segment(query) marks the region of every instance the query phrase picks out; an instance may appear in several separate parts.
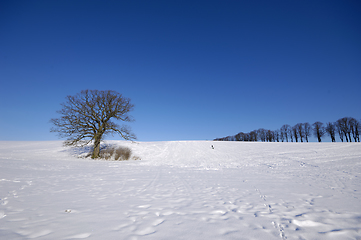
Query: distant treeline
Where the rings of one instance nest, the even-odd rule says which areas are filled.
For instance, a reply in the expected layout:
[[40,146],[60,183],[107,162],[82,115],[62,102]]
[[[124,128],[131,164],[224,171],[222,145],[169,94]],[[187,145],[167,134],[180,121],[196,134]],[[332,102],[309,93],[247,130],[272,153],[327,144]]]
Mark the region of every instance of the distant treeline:
[[293,126],[293,127],[287,124],[283,125],[280,129],[274,131],[261,128],[257,130],[252,131],[248,133],[241,132],[233,136],[229,136],[221,138],[214,139],[214,141],[251,141],[274,142],[309,142],[309,137],[314,136],[318,139],[318,142],[321,142],[322,138],[326,135],[331,138],[331,142],[336,142],[336,135],[338,135],[341,142],[360,142],[359,134],[361,127],[361,122],[354,118],[348,117],[343,118],[339,119],[335,122],[329,122],[325,124],[321,122],[316,122],[312,124],[306,123],[299,123]]

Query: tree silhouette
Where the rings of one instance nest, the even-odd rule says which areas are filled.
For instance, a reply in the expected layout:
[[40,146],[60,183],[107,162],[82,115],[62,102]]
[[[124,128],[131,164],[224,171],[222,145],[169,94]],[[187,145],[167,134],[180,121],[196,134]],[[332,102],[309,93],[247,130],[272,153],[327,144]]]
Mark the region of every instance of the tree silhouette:
[[130,99],[124,97],[120,94],[114,91],[84,90],[74,96],[66,96],[67,101],[65,103],[61,104],[63,108],[57,112],[62,116],[50,120],[54,125],[50,132],[58,132],[59,136],[67,138],[67,140],[63,143],[68,146],[83,146],[93,141],[94,145],[92,156],[92,158],[98,158],[100,151],[100,144],[106,134],[112,134],[116,133],[127,140],[136,139],[135,135],[130,130],[128,126],[120,126],[112,121],[113,119],[127,122],[131,122],[132,118],[127,114],[133,109],[134,105],[130,103]]
[[325,132],[324,126],[323,126],[324,124],[318,121],[313,124],[314,134],[314,136],[317,137],[319,143],[320,141],[321,143],[321,139]]
[[304,123],[303,126],[303,131],[306,141],[307,143],[308,141],[308,139],[311,135],[311,129],[312,129],[311,125],[307,122],[308,123]]
[[[329,122],[328,122],[326,127],[325,130],[327,133],[331,138],[332,142],[333,142],[337,141],[335,139],[336,127],[335,123]],[[343,139],[342,140],[343,142]]]

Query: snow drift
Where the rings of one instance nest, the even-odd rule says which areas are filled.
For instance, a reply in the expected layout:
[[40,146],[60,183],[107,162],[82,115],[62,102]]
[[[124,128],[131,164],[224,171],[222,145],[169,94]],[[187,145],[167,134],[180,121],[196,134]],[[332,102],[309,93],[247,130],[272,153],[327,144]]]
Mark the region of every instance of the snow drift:
[[264,143],[193,141],[171,142],[140,142],[108,141],[132,149],[132,153],[142,160],[118,161],[109,161],[78,158],[84,150],[63,147],[61,142],[0,142],[0,239],[213,239],[361,239],[361,145],[357,143]]

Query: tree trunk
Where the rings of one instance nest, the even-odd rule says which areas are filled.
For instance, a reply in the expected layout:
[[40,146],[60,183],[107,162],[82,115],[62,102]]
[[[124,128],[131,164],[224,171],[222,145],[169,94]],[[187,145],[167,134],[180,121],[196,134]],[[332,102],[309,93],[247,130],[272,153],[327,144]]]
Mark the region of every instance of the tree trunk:
[[321,142],[321,137],[319,133],[317,134],[318,140],[318,142]]
[[92,157],[93,159],[98,158],[99,158],[100,148],[101,136],[96,136],[94,142],[94,147]]

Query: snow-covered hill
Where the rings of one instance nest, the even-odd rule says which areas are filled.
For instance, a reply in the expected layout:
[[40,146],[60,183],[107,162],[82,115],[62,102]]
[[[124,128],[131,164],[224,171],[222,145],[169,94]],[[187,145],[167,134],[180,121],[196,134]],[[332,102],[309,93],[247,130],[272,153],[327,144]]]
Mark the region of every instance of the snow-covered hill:
[[361,143],[264,143],[194,141],[168,142],[143,142],[135,143],[120,141],[108,142],[130,147],[134,155],[142,159],[134,161],[107,161],[76,158],[83,151],[63,147],[60,141],[48,142],[0,142],[0,239],[173,239],[361,239]]

